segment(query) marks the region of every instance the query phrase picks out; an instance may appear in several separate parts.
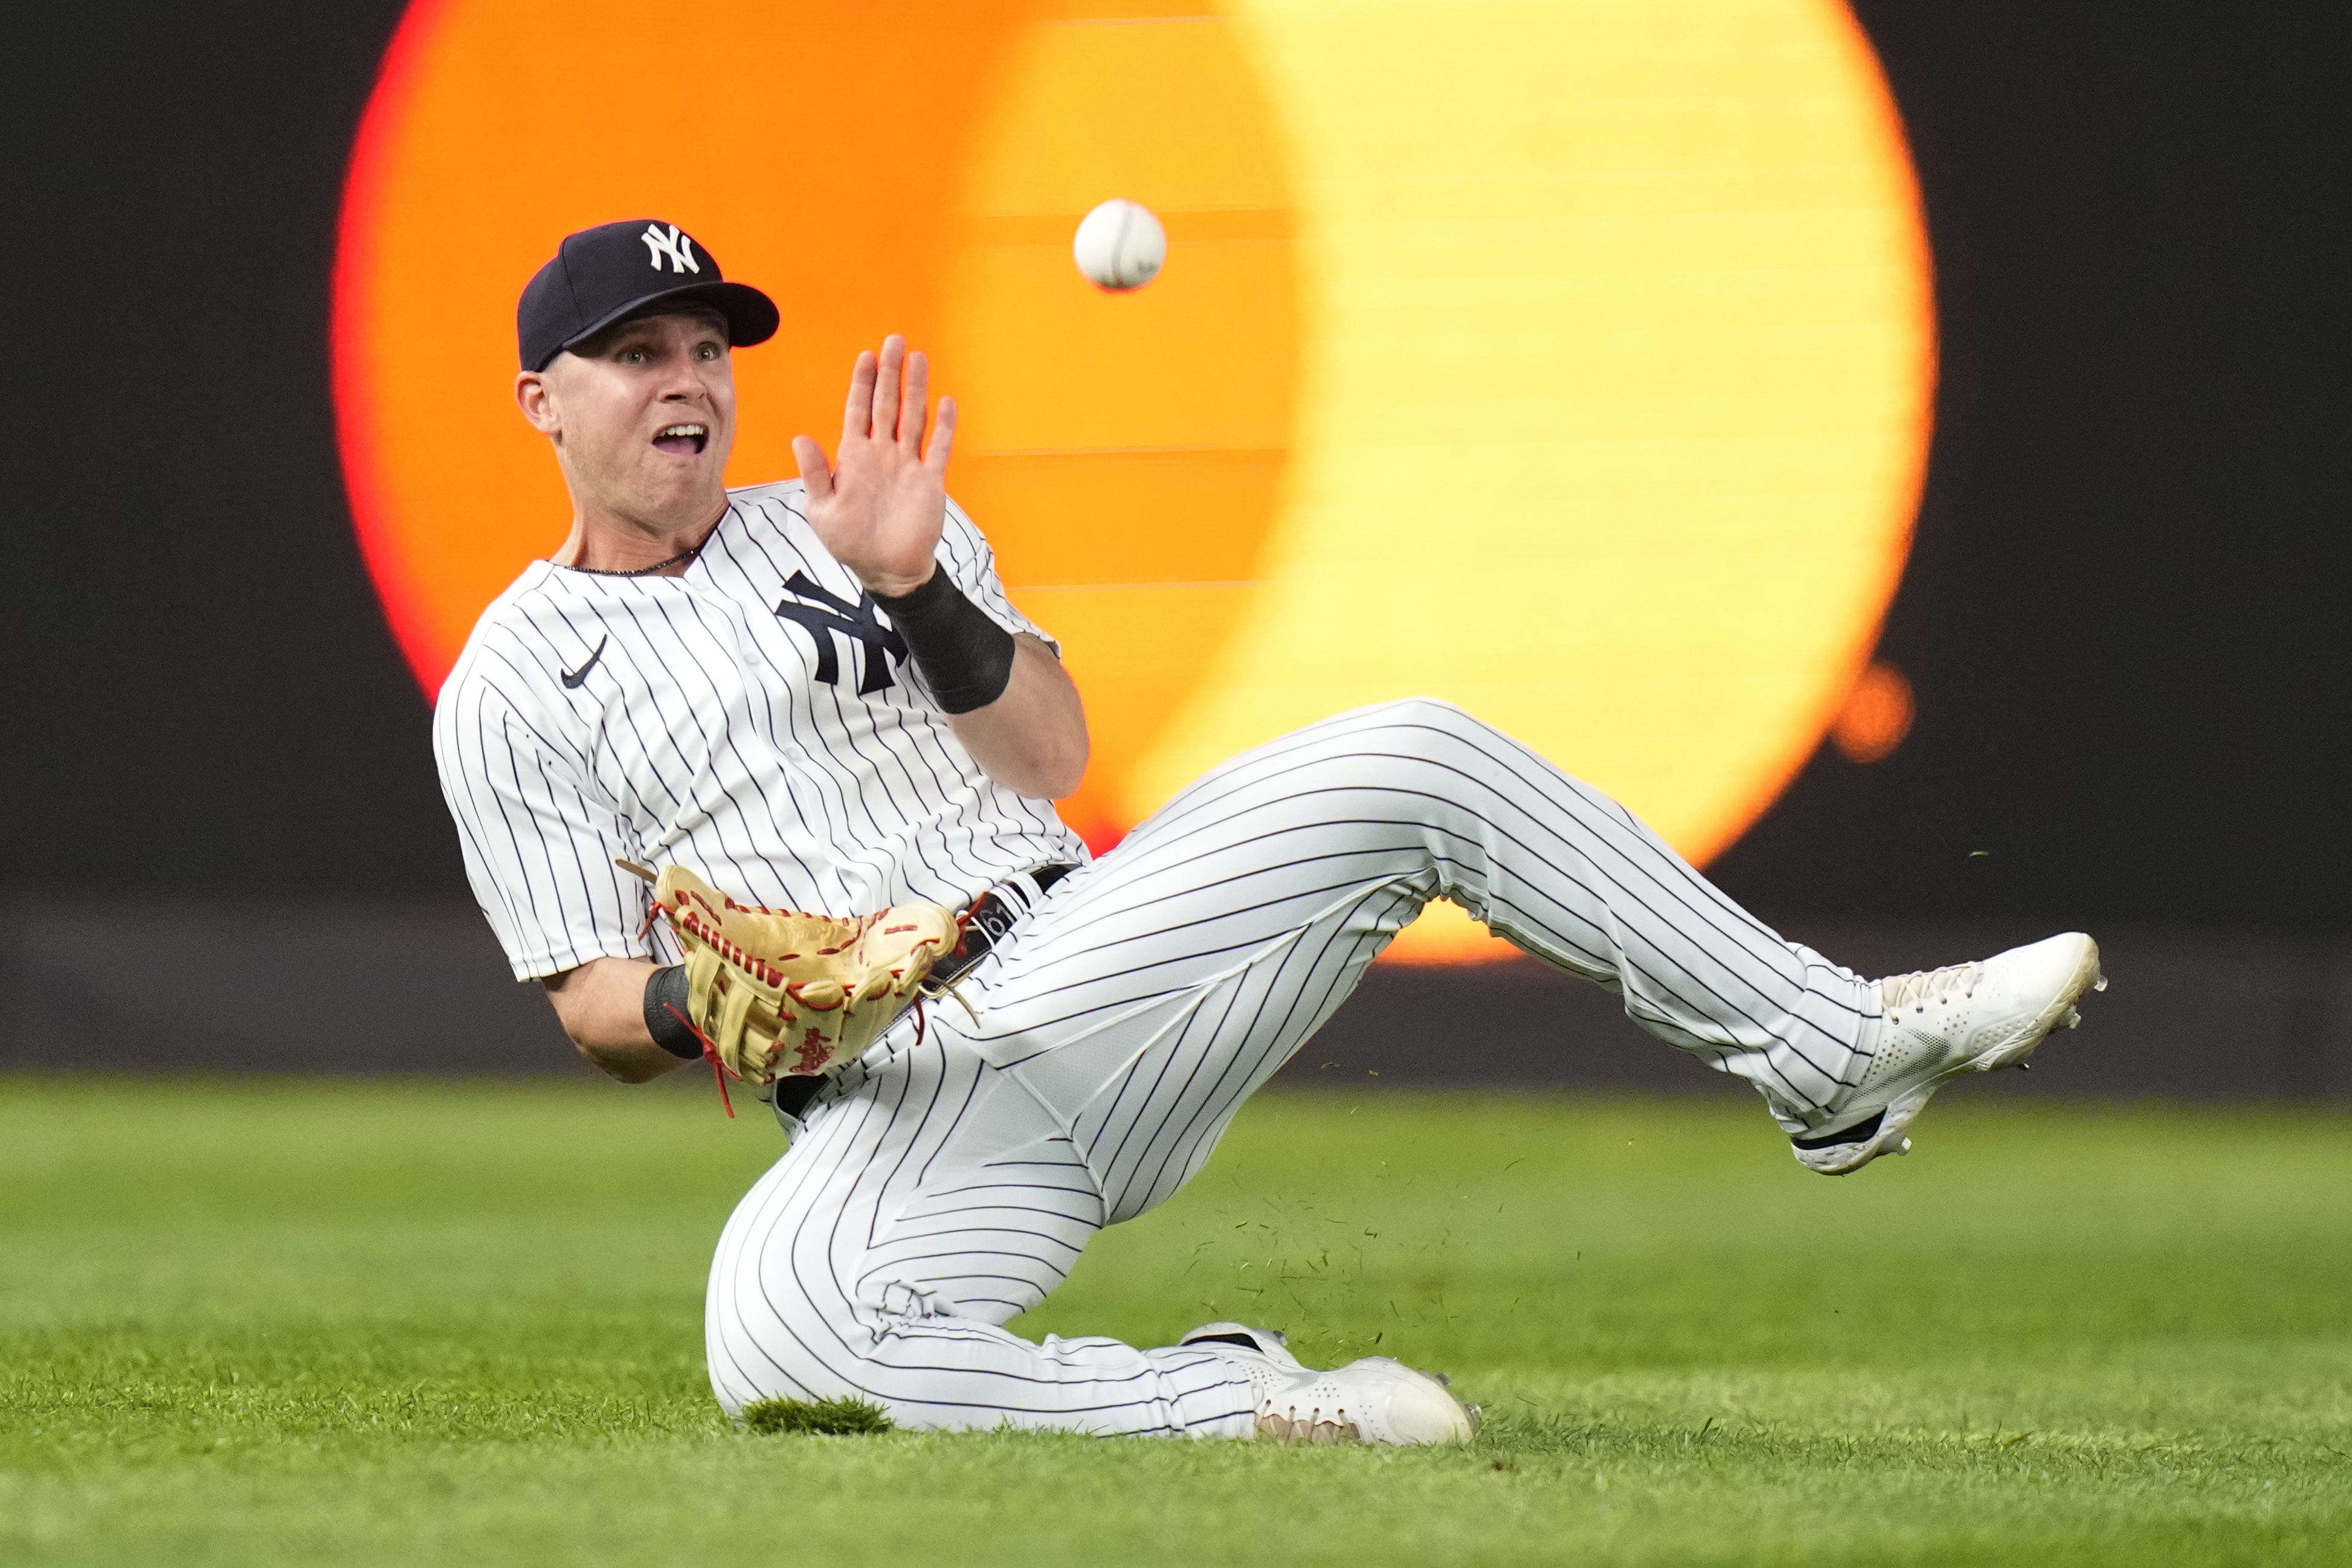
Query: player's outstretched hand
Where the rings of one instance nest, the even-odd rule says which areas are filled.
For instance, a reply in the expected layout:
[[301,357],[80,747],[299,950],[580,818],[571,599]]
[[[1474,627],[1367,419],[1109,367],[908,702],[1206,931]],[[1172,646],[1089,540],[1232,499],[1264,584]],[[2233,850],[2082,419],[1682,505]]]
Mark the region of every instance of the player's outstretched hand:
[[794,438],[793,450],[807,493],[808,521],[828,550],[877,595],[899,596],[912,591],[930,577],[944,520],[945,475],[956,420],[953,400],[941,398],[927,450],[924,444],[928,413],[928,364],[924,353],[908,351],[904,339],[893,333],[885,340],[879,355],[861,351],[853,371],[837,460],[828,468],[821,444],[806,434]]

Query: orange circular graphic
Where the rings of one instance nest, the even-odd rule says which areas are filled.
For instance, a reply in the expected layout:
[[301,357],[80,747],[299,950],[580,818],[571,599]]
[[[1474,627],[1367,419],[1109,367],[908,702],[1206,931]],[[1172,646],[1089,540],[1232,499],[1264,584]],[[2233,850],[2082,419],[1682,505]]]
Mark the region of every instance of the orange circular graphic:
[[[514,298],[563,233],[617,217],[662,215],[783,306],[783,330],[736,361],[742,413],[730,483],[790,476],[794,433],[831,434],[850,360],[893,329],[926,348],[965,413],[950,485],[992,538],[1013,597],[1058,637],[1087,698],[1096,758],[1066,817],[1102,845],[1212,764],[1325,713],[1411,693],[1456,700],[1631,805],[1696,861],[1720,852],[1784,789],[1855,690],[1903,563],[1926,445],[1934,357],[1927,256],[1902,131],[1864,37],[1836,0],[1570,0],[1538,8],[1496,0],[1233,0],[1229,5],[940,0],[712,0],[684,30],[609,0],[415,0],[389,48],[347,180],[335,287],[335,381],[344,466],[363,549],[400,643],[427,691],[437,689],[483,605],[565,535],[570,511],[553,462],[511,406]],[[1161,276],[1129,295],[1095,289],[1069,260],[1078,219],[1112,196],[1150,206],[1169,232]],[[1442,904],[1391,949],[1398,958],[1478,959],[1507,951]]]
[[1865,669],[1839,713],[1831,731],[1835,745],[1849,760],[1864,765],[1881,761],[1896,750],[1910,731],[1916,712],[1912,685],[1899,668],[1881,662]]

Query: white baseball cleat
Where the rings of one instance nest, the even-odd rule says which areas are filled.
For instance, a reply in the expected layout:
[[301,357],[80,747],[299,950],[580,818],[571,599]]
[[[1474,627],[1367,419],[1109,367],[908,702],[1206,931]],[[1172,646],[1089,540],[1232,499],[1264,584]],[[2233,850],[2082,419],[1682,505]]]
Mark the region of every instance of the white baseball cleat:
[[1877,980],[1884,1021],[1878,1048],[1849,1100],[1836,1107],[1825,1131],[1792,1139],[1795,1158],[1809,1169],[1823,1175],[1848,1175],[1882,1155],[1908,1153],[1907,1127],[1942,1082],[1964,1073],[2021,1066],[2051,1030],[2080,1024],[2075,1004],[2087,989],[2105,989],[2096,944],[2085,934],[2069,933],[2005,952],[1987,960]]
[[1279,1332],[1229,1322],[1214,1322],[1189,1332],[1178,1343],[1210,1349],[1248,1371],[1259,1402],[1255,1434],[1262,1438],[1324,1444],[1361,1441],[1402,1446],[1469,1441],[1479,1421],[1478,1406],[1456,1399],[1442,1377],[1422,1373],[1387,1357],[1365,1357],[1327,1373],[1306,1368],[1287,1351],[1285,1337]]

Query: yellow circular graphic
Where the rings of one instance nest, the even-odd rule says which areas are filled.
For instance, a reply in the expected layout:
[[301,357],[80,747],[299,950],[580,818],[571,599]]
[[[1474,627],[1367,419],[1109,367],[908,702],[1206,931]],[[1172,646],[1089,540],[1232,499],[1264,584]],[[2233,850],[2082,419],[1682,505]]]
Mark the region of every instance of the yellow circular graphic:
[[[1934,350],[1927,255],[1900,127],[1863,35],[1833,0],[1239,0],[1222,7],[919,2],[888,6],[714,0],[679,28],[606,0],[420,0],[402,24],[362,131],[347,190],[336,287],[336,378],[346,471],[370,566],[419,678],[436,688],[482,605],[564,534],[569,510],[551,461],[510,407],[514,297],[564,232],[616,217],[660,214],[780,299],[783,332],[737,361],[744,410],[734,482],[789,476],[793,433],[831,434],[850,358],[893,329],[927,346],[967,415],[950,484],[990,534],[1014,598],[1059,637],[1087,697],[1097,757],[1069,818],[1101,844],[1206,768],[1268,737],[1345,707],[1416,692],[1454,699],[1622,800],[1702,862],[1751,823],[1816,746],[1864,668],[1904,559],[1927,440]],[[1076,223],[1111,196],[1151,206],[1170,235],[1162,275],[1131,295],[1093,288],[1069,260]],[[1496,944],[1443,909],[1399,939],[1399,956],[1479,957]]]

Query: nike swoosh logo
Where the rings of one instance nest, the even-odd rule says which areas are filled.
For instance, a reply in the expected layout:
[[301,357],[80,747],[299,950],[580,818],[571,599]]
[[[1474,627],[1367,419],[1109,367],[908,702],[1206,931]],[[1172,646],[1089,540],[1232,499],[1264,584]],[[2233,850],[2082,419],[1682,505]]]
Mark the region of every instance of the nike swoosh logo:
[[596,649],[586,662],[575,671],[562,673],[561,677],[562,685],[568,689],[578,689],[600,660],[609,642],[609,635],[600,642]]

